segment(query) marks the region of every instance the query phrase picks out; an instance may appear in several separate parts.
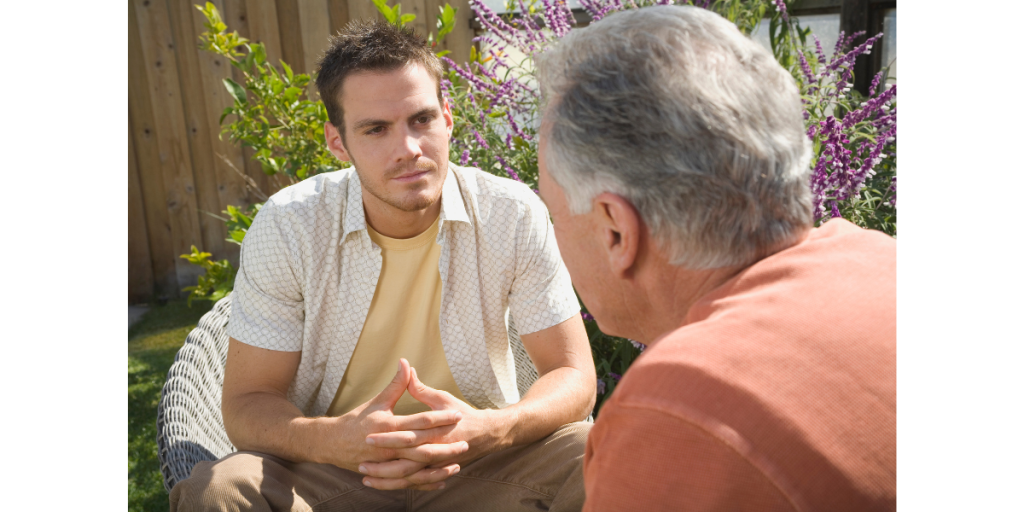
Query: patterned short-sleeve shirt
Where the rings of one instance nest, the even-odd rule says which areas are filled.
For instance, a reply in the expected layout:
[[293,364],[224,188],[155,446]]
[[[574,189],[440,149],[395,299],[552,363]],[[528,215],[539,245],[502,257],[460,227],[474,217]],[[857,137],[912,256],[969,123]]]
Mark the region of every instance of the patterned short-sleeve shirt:
[[[381,273],[381,250],[367,234],[360,181],[354,168],[318,175],[278,192],[270,198],[256,216],[243,242],[227,334],[246,344],[267,349],[302,353],[297,373],[287,397],[308,416],[324,415],[333,399],[357,343]],[[440,332],[446,358],[458,387],[469,403],[479,408],[501,408],[519,401],[514,360],[508,338],[508,316],[513,317],[519,334],[532,333],[557,325],[581,310],[557,248],[547,209],[532,190],[520,183],[449,163],[449,171],[444,184],[437,242],[440,246],[439,270],[442,284]],[[394,371],[390,362],[380,371]]]

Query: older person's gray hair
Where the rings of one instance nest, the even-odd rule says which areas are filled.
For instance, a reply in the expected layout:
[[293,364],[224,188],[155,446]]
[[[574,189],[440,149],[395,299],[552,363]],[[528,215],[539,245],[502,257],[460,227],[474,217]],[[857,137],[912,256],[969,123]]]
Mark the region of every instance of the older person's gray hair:
[[552,178],[563,188],[573,214],[589,212],[593,198],[604,191],[618,194],[633,204],[672,263],[695,270],[748,264],[791,244],[812,222],[812,203],[809,186],[810,142],[804,131],[801,103],[795,80],[765,50],[720,16],[697,7],[659,6],[617,13],[584,29],[575,30],[537,59],[538,75],[546,105],[541,135],[547,137],[545,163]]

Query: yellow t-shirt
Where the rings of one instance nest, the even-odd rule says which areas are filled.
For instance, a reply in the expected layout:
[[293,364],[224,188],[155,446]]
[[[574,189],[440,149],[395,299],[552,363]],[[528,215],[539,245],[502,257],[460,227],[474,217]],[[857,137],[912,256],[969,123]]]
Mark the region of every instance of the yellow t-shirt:
[[[440,247],[435,241],[440,223],[437,219],[426,231],[410,239],[395,239],[386,237],[367,226],[370,239],[381,248],[382,268],[375,292],[360,336],[333,402],[327,412],[329,416],[342,415],[373,398],[389,384],[397,372],[399,358],[406,358],[415,369],[420,380],[429,386],[447,391],[459,399],[465,401],[455,382],[447,362],[440,337],[439,322],[441,295],[441,282],[438,268]],[[394,408],[397,415],[407,415],[430,410],[427,406],[415,400],[406,392]]]

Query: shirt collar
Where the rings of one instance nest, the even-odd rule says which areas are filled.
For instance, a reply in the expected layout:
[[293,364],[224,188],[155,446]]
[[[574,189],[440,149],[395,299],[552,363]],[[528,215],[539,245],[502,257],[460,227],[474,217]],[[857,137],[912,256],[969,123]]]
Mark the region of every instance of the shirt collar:
[[[459,172],[455,164],[449,163],[447,175],[442,190],[440,219],[442,228],[445,221],[459,221],[472,224],[467,211],[460,189],[456,173]],[[346,207],[343,223],[343,232],[340,240],[344,242],[350,233],[366,230],[365,212],[363,207],[361,183],[357,172],[352,167],[346,195]]]
[[456,165],[449,162],[447,175],[442,188],[441,207],[440,217],[442,221],[459,221],[472,224],[465,205],[458,181],[458,176],[455,174],[462,171]]
[[340,239],[342,243],[345,241],[350,233],[366,229],[365,213],[362,202],[362,197],[361,184],[358,174],[353,167],[349,169],[351,175],[348,181],[348,185],[346,195],[346,207],[343,220],[343,232]]

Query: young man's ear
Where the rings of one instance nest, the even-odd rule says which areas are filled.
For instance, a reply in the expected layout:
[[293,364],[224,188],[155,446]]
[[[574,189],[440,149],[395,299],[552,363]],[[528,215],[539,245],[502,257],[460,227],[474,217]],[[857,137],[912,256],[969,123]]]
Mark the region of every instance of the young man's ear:
[[326,121],[324,126],[324,130],[327,147],[332,154],[342,162],[351,162],[351,158],[344,146],[340,131],[330,121]]
[[616,277],[624,278],[629,276],[637,260],[643,226],[639,214],[630,202],[618,195],[606,192],[594,197],[593,206],[600,231],[600,243],[606,254],[608,259],[609,268]]
[[453,132],[454,123],[449,103],[447,98],[443,98],[442,109],[442,114],[445,120],[448,137],[450,138]]

